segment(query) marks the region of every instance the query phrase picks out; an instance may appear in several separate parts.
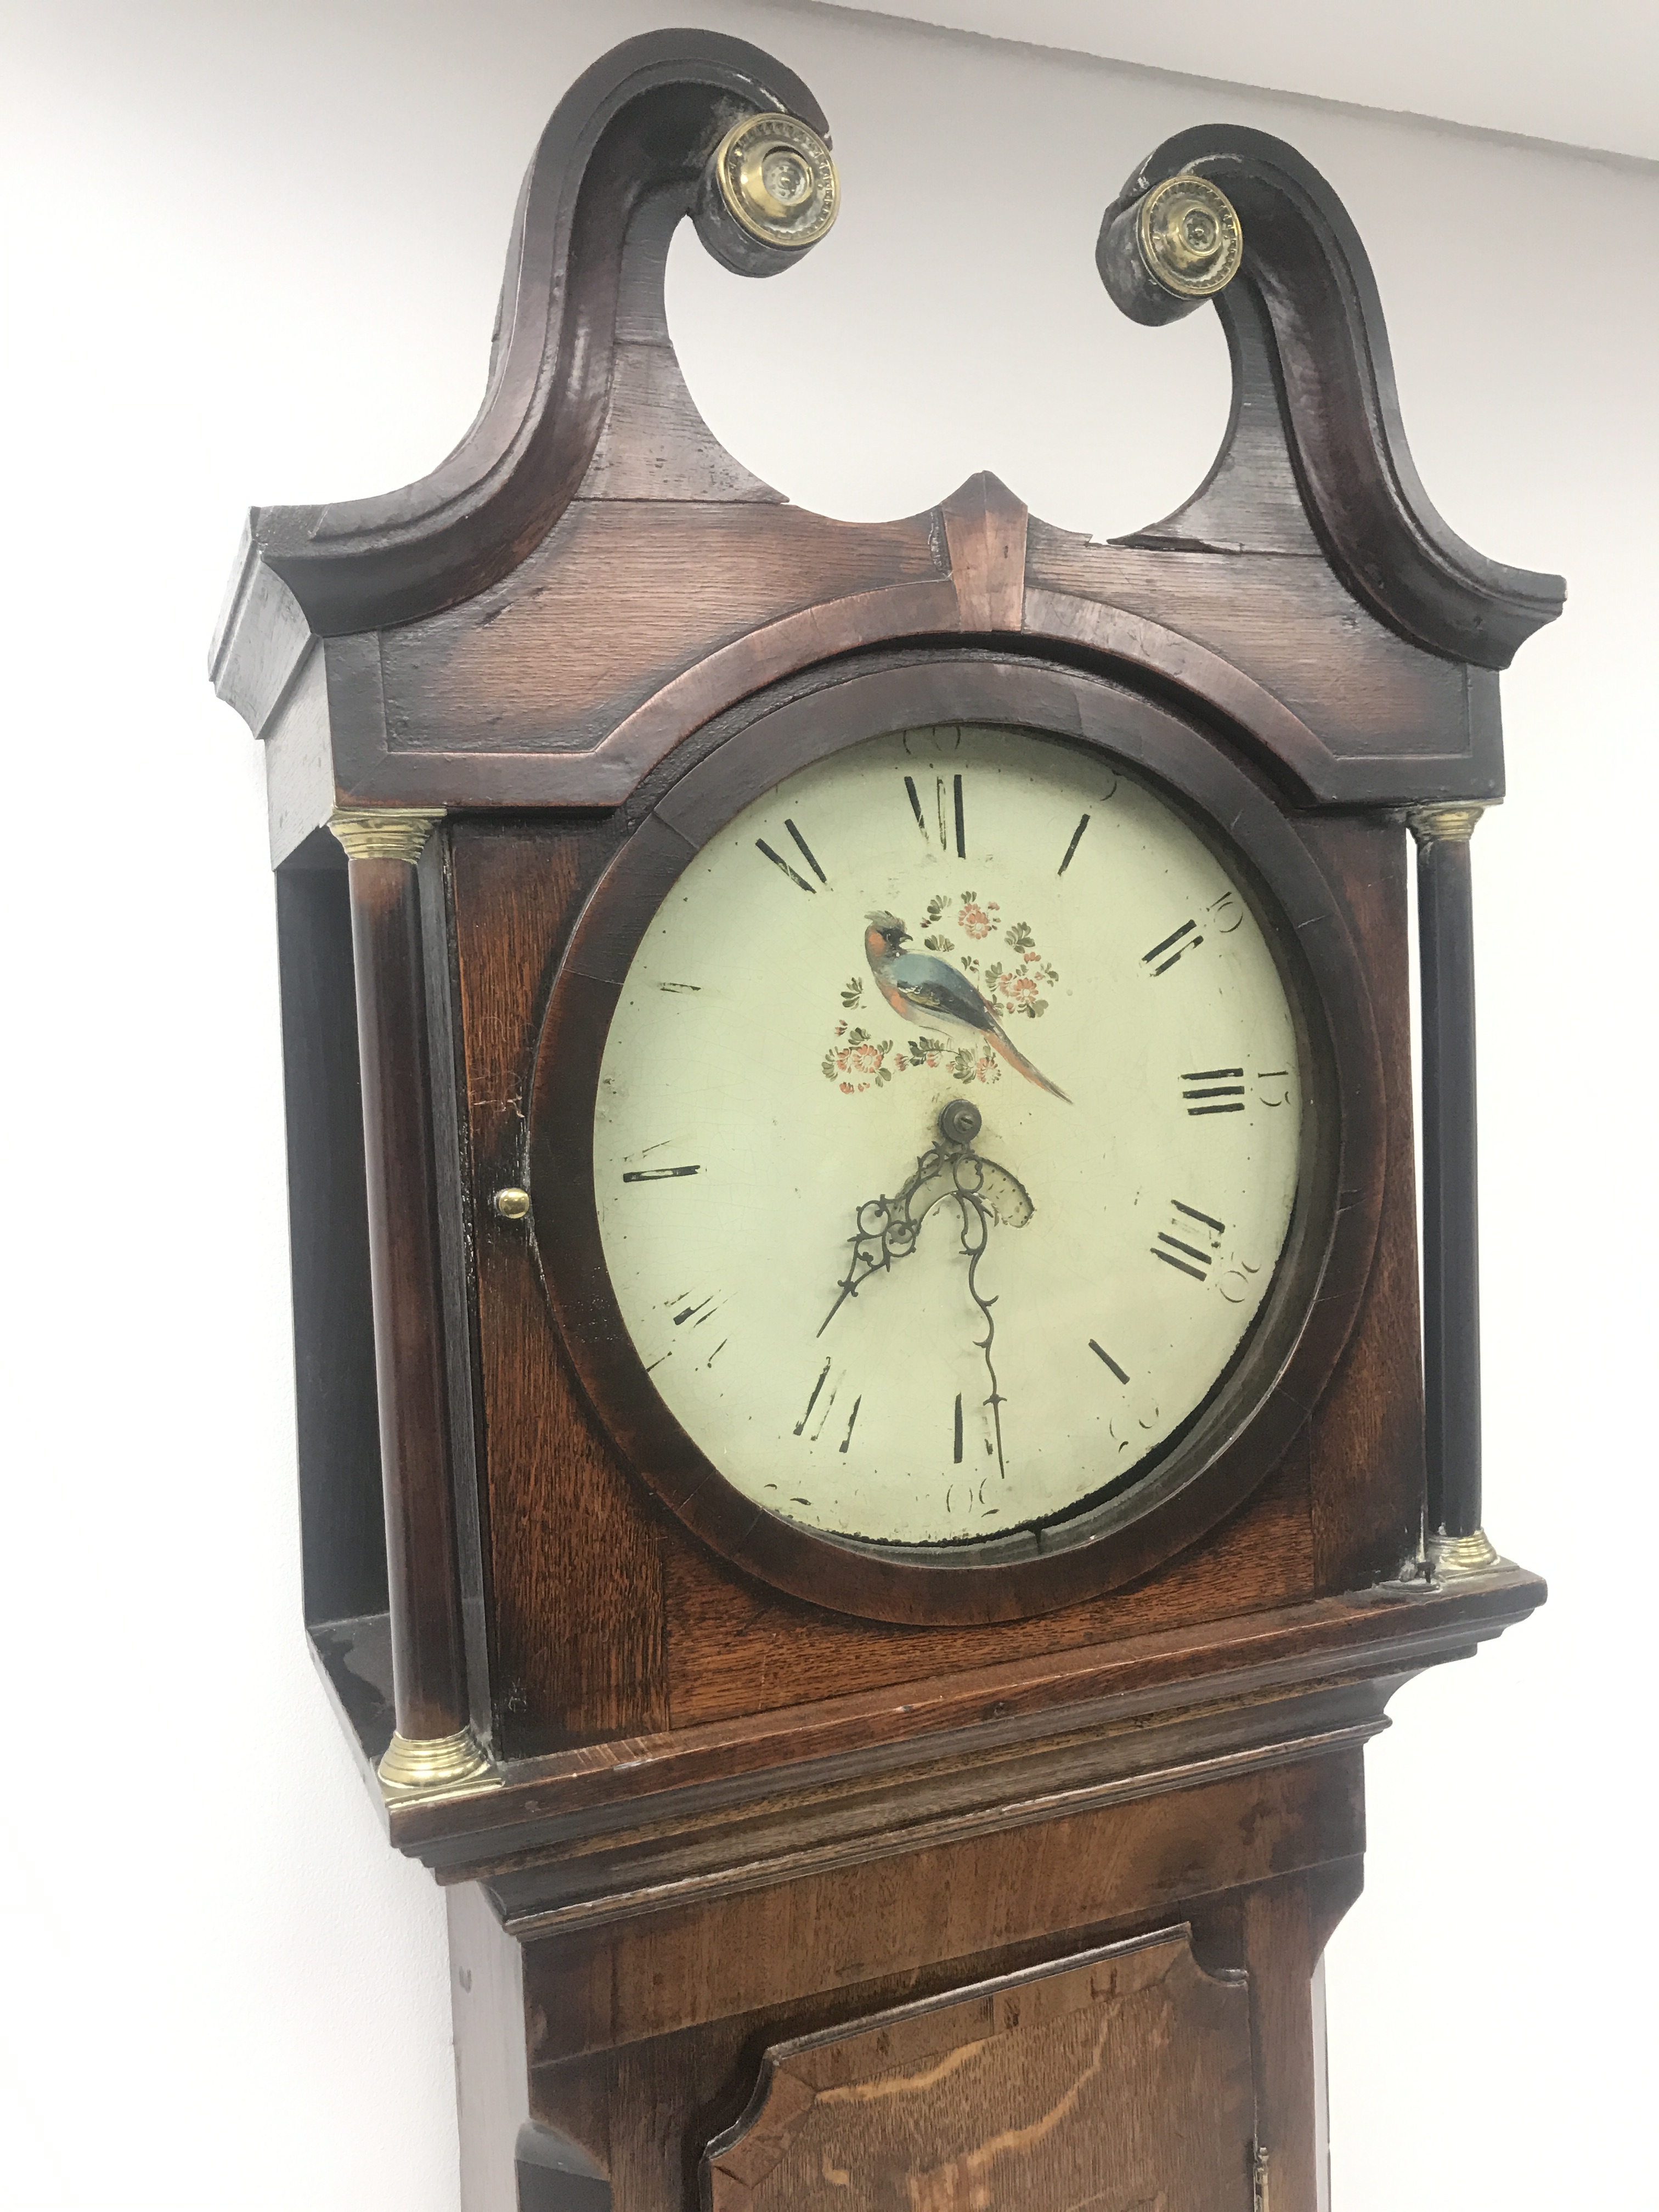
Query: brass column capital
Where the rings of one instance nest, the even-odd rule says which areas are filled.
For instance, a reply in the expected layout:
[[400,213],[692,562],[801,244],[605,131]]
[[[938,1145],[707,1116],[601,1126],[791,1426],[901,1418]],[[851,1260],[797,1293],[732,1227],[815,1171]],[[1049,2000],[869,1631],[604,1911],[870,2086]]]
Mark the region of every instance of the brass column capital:
[[1483,804],[1469,802],[1430,804],[1413,808],[1407,814],[1407,825],[1420,848],[1433,843],[1468,843],[1486,809]]
[[444,809],[369,808],[334,810],[327,825],[351,860],[389,859],[416,863],[434,826],[444,818]]

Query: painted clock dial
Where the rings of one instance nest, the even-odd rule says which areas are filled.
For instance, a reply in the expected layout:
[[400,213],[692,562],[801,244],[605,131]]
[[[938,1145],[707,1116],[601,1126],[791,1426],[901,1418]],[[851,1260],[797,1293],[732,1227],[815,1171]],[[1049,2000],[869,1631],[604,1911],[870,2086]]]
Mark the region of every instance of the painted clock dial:
[[871,1541],[945,1547],[1050,1521],[1146,1477],[1227,1375],[1261,1308],[1291,1226],[1306,1111],[1295,1019],[1278,964],[1251,902],[1210,845],[1154,787],[1099,753],[1017,730],[956,726],[891,732],[817,761],[748,806],[690,860],[640,939],[611,1022],[596,1100],[592,1158],[603,1254],[623,1322],[655,1389],[707,1459],[756,1504],[817,1531]]

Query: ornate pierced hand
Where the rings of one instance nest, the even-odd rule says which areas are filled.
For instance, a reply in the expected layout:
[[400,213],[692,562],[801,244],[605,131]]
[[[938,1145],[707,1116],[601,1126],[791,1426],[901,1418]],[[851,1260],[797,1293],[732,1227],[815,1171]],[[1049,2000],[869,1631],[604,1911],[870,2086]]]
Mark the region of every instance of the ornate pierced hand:
[[991,1351],[996,1328],[990,1308],[996,1301],[981,1295],[976,1271],[988,1247],[991,1222],[1017,1229],[1029,1223],[1036,1211],[1030,1193],[1007,1169],[975,1153],[973,1145],[982,1124],[980,1110],[967,1100],[954,1100],[943,1108],[939,1118],[939,1140],[918,1158],[915,1170],[895,1196],[866,1200],[857,1207],[848,1267],[838,1287],[838,1296],[817,1333],[821,1336],[848,1299],[855,1297],[869,1280],[915,1251],[922,1223],[932,1208],[949,1198],[958,1206],[962,1250],[968,1259],[968,1293],[985,1320],[987,1334],[979,1343],[987,1370],[999,1470],[1004,1473],[1000,1395]]

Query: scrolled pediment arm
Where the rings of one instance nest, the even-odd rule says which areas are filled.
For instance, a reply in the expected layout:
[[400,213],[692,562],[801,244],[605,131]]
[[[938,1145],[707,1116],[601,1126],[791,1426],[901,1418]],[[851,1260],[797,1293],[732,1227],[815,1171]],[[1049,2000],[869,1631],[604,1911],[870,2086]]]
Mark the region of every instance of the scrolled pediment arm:
[[[1271,339],[1279,418],[1304,505],[1330,563],[1348,589],[1392,629],[1429,650],[1481,666],[1504,668],[1527,636],[1560,613],[1565,586],[1560,578],[1502,565],[1477,552],[1449,528],[1427,496],[1407,444],[1381,298],[1366,252],[1340,199],[1318,172],[1285,142],[1242,126],[1201,126],[1170,138],[1140,165],[1105,213],[1096,258],[1109,294],[1130,319],[1150,325],[1175,320],[1211,296],[1229,330],[1245,316],[1258,315]],[[1243,245],[1218,290],[1184,286],[1179,265],[1157,266],[1161,240],[1142,218],[1161,185],[1194,176],[1218,189],[1235,212]]]
[[474,595],[511,569],[545,535],[580,486],[603,427],[614,358],[619,277],[630,222],[646,200],[678,196],[712,252],[743,274],[765,275],[793,264],[811,238],[774,248],[711,204],[705,177],[716,148],[744,118],[773,112],[806,125],[805,143],[827,139],[827,122],[808,88],[783,65],[747,42],[705,32],[664,31],[625,41],[587,70],[560,103],[541,138],[525,179],[513,230],[484,402],[465,437],[431,474],[396,493],[345,504],[254,510],[252,551],[291,591],[315,635],[340,635],[417,619]]

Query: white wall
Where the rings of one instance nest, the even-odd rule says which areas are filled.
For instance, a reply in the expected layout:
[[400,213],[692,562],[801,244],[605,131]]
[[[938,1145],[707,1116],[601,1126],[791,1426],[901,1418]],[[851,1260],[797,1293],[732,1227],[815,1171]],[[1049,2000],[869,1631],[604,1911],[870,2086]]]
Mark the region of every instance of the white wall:
[[5,349],[6,870],[17,1053],[7,1088],[10,1261],[7,1604],[14,1783],[1,1847],[12,1918],[0,2077],[9,2201],[25,2212],[155,2203],[185,2212],[453,2212],[456,2196],[441,1917],[428,1880],[386,1850],[306,1661],[299,1630],[275,957],[257,749],[206,687],[204,654],[244,507],[382,490],[429,467],[473,413],[517,179],[548,109],[577,71],[617,37],[689,15],[758,38],[808,78],[831,115],[847,190],[842,227],[802,270],[764,286],[726,277],[681,238],[670,300],[691,385],[737,453],[797,499],[842,516],[910,511],[989,465],[1052,521],[1112,533],[1164,514],[1202,473],[1225,412],[1225,356],[1212,318],[1144,333],[1109,308],[1091,270],[1099,210],[1139,155],[1175,127],[1226,116],[1290,136],[1344,193],[1376,261],[1421,473],[1453,525],[1492,556],[1569,574],[1570,611],[1505,679],[1513,800],[1480,832],[1490,1529],[1556,1588],[1547,1613],[1484,1656],[1403,1693],[1397,1731],[1370,1751],[1370,1888],[1334,1942],[1329,1968],[1336,2212],[1635,2206],[1651,2192],[1640,2129],[1646,1926],[1628,1907],[1650,1857],[1640,1596],[1655,1540],[1651,1448],[1638,1413],[1654,1325],[1650,834],[1655,734],[1650,671],[1659,174],[804,7],[271,0],[43,0],[12,9],[0,148],[16,169]]
[[1650,0],[1389,0],[1385,6],[1354,0],[1182,1],[1180,7],[1151,8],[1142,0],[909,0],[874,12],[934,25],[1217,80],[1653,159],[1659,151],[1659,12]]

